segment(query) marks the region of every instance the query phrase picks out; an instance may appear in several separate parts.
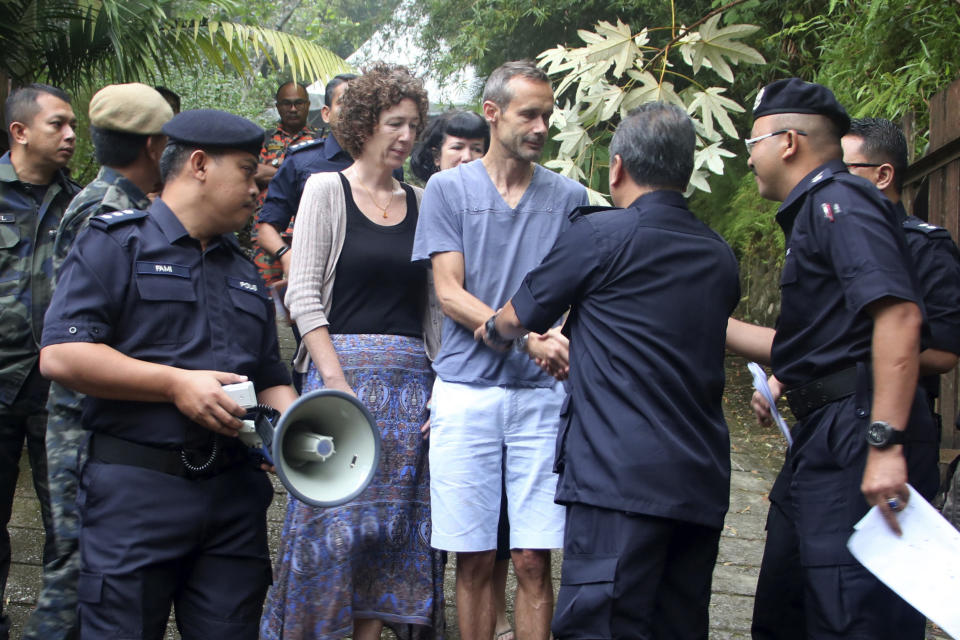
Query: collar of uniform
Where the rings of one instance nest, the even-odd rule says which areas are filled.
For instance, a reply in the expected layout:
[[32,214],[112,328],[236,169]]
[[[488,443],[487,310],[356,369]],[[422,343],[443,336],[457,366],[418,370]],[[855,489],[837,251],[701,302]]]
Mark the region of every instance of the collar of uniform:
[[[148,210],[151,216],[156,222],[169,242],[173,244],[186,237],[191,237],[175,213],[158,197],[154,201]],[[225,242],[229,244],[227,238],[233,234],[226,234],[211,238],[207,245],[206,252],[219,247]]]
[[108,184],[113,185],[122,190],[129,200],[137,204],[137,208],[149,208],[149,202],[145,194],[137,185],[115,170],[106,166],[101,166],[97,179]]
[[156,222],[167,239],[172,244],[184,237],[189,237],[187,230],[169,207],[158,197],[154,201],[150,207],[149,212],[151,216]]
[[323,155],[326,160],[333,160],[337,155],[341,153],[348,157],[350,156],[342,148],[334,135],[332,133],[325,138],[323,146]]
[[297,132],[291,133],[285,130],[279,122],[277,126],[271,134],[266,139],[279,135],[292,139],[308,135],[315,136],[317,131],[311,126],[307,124]]
[[[0,159],[0,181],[5,182],[20,182],[15,170],[10,159],[10,153],[8,150]],[[59,183],[62,187],[67,188],[70,183],[69,177],[64,169],[60,169],[55,173],[54,178],[50,184]]]
[[896,212],[898,220],[901,224],[906,221],[909,216],[901,200],[901,202],[894,203],[893,207]]
[[686,201],[681,192],[669,189],[659,189],[644,194],[635,199],[629,206],[629,208],[640,210],[653,206],[668,206],[687,209]]
[[778,209],[776,216],[778,222],[784,230],[792,228],[793,220],[799,210],[799,206],[808,192],[816,188],[823,183],[829,181],[835,174],[848,172],[841,159],[835,159],[821,165],[806,175],[791,191]]

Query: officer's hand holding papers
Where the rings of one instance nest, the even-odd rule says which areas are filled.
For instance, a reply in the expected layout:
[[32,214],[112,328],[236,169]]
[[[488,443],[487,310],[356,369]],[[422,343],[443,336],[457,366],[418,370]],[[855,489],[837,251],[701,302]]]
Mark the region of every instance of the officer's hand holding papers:
[[749,362],[748,366],[753,378],[753,386],[766,402],[769,408],[771,418],[775,424],[779,427],[787,442],[788,446],[792,446],[792,438],[789,427],[776,408],[776,401],[768,383],[766,374],[761,366],[755,362]]
[[954,638],[960,638],[960,610],[956,603],[956,594],[960,592],[960,533],[910,486],[910,497],[905,507],[896,514],[902,534],[897,537],[875,505],[857,524],[847,544],[849,550],[860,563],[895,592]]

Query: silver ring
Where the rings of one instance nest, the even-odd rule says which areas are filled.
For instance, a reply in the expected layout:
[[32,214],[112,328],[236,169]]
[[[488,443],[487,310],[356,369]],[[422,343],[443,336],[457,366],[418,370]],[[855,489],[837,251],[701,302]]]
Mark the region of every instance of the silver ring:
[[900,507],[900,504],[896,497],[886,499],[888,508],[892,511],[898,511]]

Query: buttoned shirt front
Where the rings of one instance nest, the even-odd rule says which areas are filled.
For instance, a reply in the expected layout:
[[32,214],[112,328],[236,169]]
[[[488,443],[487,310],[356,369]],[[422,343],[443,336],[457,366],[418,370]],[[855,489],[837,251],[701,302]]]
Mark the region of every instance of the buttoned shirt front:
[[529,273],[511,300],[520,322],[527,328],[540,333],[572,306],[565,329],[570,335],[570,396],[562,414],[557,446],[558,502],[583,504],[686,521],[721,528],[728,503],[729,469],[729,437],[722,409],[726,321],[740,300],[736,257],[722,238],[694,217],[679,192],[663,190],[642,195],[628,208],[597,212],[576,217],[538,267]]
[[11,162],[9,152],[0,157],[0,403],[8,404],[13,402],[26,378],[37,362],[44,314],[50,301],[53,277],[53,250],[56,233],[63,213],[80,187],[69,179],[65,171],[58,171],[40,200],[35,195],[36,186],[21,182]]
[[[273,308],[252,263],[244,257],[231,233],[215,237],[203,249],[198,241],[190,237],[176,215],[158,198],[147,212],[131,211],[104,214],[91,219],[89,231],[78,238],[64,265],[44,326],[44,345],[73,342],[104,343],[135,359],[192,370],[219,370],[248,376],[258,390],[289,383],[289,376],[279,357]],[[181,413],[174,404],[104,400],[91,396],[84,406],[84,427],[150,445],[173,448],[204,445],[211,434]]]

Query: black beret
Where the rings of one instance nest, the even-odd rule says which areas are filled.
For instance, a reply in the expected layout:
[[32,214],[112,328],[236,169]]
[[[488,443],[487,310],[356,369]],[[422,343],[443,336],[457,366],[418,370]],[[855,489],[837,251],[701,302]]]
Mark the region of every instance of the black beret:
[[798,78],[790,78],[776,81],[762,88],[755,99],[753,111],[754,118],[775,114],[790,113],[812,114],[826,116],[837,125],[841,136],[846,134],[850,127],[850,118],[843,106],[837,101],[832,91],[821,85],[803,81]]
[[248,152],[256,156],[260,153],[264,137],[264,130],[251,121],[236,115],[222,111],[210,109],[187,110],[176,115],[162,127],[162,132],[168,136],[171,142],[202,148],[239,150]]

